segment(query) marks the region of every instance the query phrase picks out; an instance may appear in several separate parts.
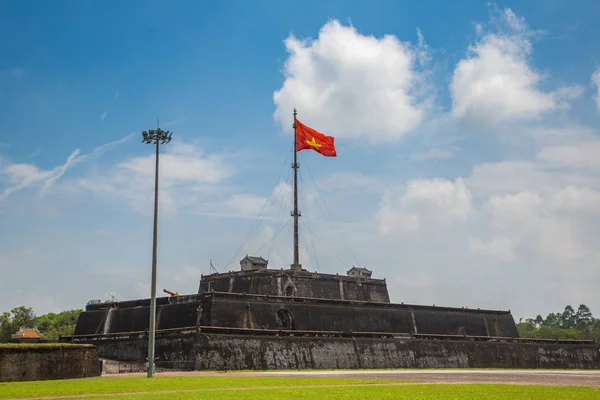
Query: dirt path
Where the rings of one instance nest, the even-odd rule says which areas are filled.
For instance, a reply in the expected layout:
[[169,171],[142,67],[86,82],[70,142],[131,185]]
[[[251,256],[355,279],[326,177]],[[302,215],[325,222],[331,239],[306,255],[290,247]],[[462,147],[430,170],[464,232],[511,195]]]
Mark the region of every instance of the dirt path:
[[[441,384],[446,383],[450,384],[461,383],[485,383],[557,386],[577,386],[600,387],[600,370],[594,370],[464,370],[343,370],[321,371],[274,371],[238,372],[215,372],[197,371],[185,372],[181,371],[161,372],[155,375],[160,376],[237,376],[260,377],[331,378],[364,380],[362,379],[401,381],[408,381],[416,383],[434,383]],[[106,375],[108,376],[145,376],[136,372],[135,374]]]

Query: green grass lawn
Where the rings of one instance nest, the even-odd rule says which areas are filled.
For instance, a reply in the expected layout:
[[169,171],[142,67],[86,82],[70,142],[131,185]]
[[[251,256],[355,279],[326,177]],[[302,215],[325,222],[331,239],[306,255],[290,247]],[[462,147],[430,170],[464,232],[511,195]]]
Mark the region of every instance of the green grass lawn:
[[26,397],[53,396],[87,394],[103,394],[129,392],[144,392],[186,390],[272,386],[291,386],[300,385],[304,386],[360,383],[365,384],[380,383],[385,381],[314,378],[242,377],[222,376],[210,377],[178,376],[165,377],[156,376],[151,379],[144,377],[115,377],[36,381],[0,383],[0,399]]
[[[419,400],[440,399],[444,400],[473,399],[523,400],[552,399],[568,400],[573,399],[595,400],[600,399],[600,389],[573,387],[553,387],[481,384],[473,385],[440,385],[416,384],[394,381],[356,380],[320,378],[290,378],[211,376],[194,377],[190,376],[168,377],[158,376],[152,379],[140,377],[93,378],[68,380],[0,383],[0,399],[15,398],[27,398],[47,396],[73,396],[84,395],[86,400],[101,399],[121,400],[164,399],[171,400],[194,399],[209,399],[213,400],[228,399],[272,399],[317,400],[340,399],[401,399]],[[343,387],[330,387],[333,385],[355,385]],[[385,383],[392,386],[378,386]],[[297,388],[291,386],[304,386]]]

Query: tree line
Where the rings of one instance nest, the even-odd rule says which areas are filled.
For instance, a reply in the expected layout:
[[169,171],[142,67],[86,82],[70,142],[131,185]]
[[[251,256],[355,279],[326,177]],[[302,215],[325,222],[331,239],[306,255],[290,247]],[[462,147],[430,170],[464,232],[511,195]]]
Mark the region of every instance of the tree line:
[[57,341],[60,336],[68,336],[73,334],[79,315],[83,310],[79,309],[69,310],[63,311],[59,313],[49,313],[38,316],[35,315],[34,310],[30,307],[21,306],[13,308],[10,312],[3,312],[0,316],[0,342],[7,342],[11,340],[11,336],[21,328],[32,328],[36,327],[44,336],[44,341]]
[[538,314],[535,318],[520,319],[517,326],[520,337],[534,338],[585,339],[595,339],[600,342],[600,319],[596,319],[589,308],[585,304],[580,304],[576,312],[570,304],[565,307],[564,311],[555,313],[548,314],[545,318]]

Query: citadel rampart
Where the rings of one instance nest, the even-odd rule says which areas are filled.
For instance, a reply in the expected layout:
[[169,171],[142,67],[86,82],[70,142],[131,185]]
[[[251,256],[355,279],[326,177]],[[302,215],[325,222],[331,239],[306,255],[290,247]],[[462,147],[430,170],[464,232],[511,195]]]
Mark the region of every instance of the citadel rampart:
[[518,335],[512,316],[508,311],[480,310],[412,305],[319,299],[313,299],[249,295],[234,295],[214,292],[211,296],[211,306],[207,318],[212,326],[255,329],[282,329],[320,331],[409,333],[444,334],[464,334],[478,336],[499,336],[514,337]]
[[[226,370],[313,369],[424,368],[521,368],[596,369],[600,367],[600,347],[591,343],[555,343],[551,341],[532,343],[511,340],[501,341],[480,341],[474,338],[466,338],[450,340],[436,340],[405,337],[339,337],[299,336],[268,334],[243,334],[209,333],[189,331],[176,333],[164,333],[156,337],[156,367],[184,370]],[[127,362],[144,363],[147,352],[147,337],[132,335],[128,337],[109,338],[97,341],[99,357]]]
[[95,347],[90,345],[40,344],[29,344],[25,345],[0,345],[0,382],[24,381],[92,377],[100,375],[99,362]]
[[308,272],[304,271],[295,271],[287,269],[259,269],[250,271],[234,271],[226,273],[202,275],[198,293],[219,292],[257,294],[276,296],[289,296],[311,298],[318,298],[380,302],[390,302],[385,279],[380,279]]
[[[202,276],[198,294],[157,298],[156,367],[194,370],[212,369],[361,368],[398,368],[403,367],[426,368],[460,367],[495,368],[509,367],[532,368],[600,368],[600,347],[592,342],[518,339],[518,331],[510,311],[400,304],[390,303],[385,280],[372,279],[368,270],[354,268],[352,277],[293,270],[271,270],[262,268]],[[91,343],[97,345],[99,356],[106,359],[143,365],[147,356],[149,309],[150,299],[142,299],[113,303],[88,304],[79,319],[73,337],[62,339],[76,343]],[[247,257],[246,261],[265,260]]]
[[[259,295],[249,295],[230,293],[205,293],[201,295],[162,297],[157,303],[157,330],[189,327],[212,327],[279,330],[332,331],[410,334],[416,333],[431,334],[514,337],[519,336],[510,311],[484,310],[385,303]],[[138,332],[147,330],[149,315],[149,304],[144,300],[88,306],[78,321],[75,331],[75,336]]]

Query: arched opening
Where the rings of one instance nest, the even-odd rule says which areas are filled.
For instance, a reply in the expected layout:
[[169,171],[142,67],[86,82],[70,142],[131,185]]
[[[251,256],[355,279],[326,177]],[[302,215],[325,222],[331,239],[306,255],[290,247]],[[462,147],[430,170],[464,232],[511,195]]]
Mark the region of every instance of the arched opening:
[[293,296],[294,292],[294,289],[292,285],[290,285],[285,288],[285,296],[289,296],[289,297]]
[[287,330],[294,330],[295,326],[292,314],[288,310],[284,309],[279,309],[276,313],[276,324],[278,329]]

